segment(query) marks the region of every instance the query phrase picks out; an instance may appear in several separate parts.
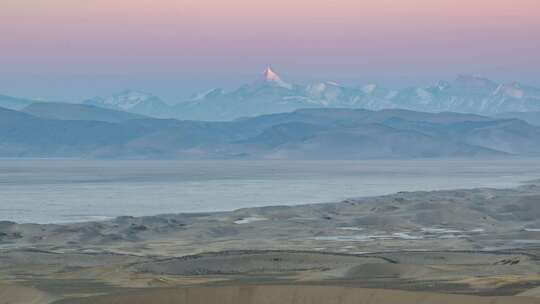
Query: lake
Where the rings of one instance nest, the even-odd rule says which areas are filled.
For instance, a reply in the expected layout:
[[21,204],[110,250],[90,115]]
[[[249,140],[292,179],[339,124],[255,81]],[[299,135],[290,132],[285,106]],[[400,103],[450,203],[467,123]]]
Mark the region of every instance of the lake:
[[134,161],[3,159],[0,163],[0,219],[19,222],[52,223],[98,220],[124,215],[140,216],[167,213],[222,211],[248,207],[271,205],[289,205],[338,201],[349,197],[370,196],[406,191],[485,187],[514,187],[525,181],[540,178],[540,160],[424,160],[404,161],[400,160],[348,161]]

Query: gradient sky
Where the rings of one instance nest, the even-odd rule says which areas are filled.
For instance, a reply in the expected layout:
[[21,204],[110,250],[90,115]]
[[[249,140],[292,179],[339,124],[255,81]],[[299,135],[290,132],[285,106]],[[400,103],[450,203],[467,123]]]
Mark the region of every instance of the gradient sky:
[[453,78],[460,73],[478,74],[502,81],[516,80],[540,86],[540,0],[530,0],[260,0],[0,0],[0,93],[36,98],[71,100],[106,94],[127,88],[150,91],[170,101],[175,101],[200,90],[217,86],[231,88],[254,78],[271,64],[285,79],[302,83],[317,80],[332,80],[350,84],[377,82],[393,86],[400,86]]

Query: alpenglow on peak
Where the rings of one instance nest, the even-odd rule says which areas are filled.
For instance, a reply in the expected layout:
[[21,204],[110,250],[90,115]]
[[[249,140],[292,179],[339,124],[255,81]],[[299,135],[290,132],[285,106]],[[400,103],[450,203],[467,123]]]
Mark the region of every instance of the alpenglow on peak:
[[268,81],[281,81],[281,78],[270,68],[272,67],[267,67],[263,75],[264,75],[264,79]]
[[267,67],[263,75],[265,81],[273,83],[279,86],[284,88],[291,89],[293,86],[283,81],[279,76],[279,75],[274,72],[271,67]]

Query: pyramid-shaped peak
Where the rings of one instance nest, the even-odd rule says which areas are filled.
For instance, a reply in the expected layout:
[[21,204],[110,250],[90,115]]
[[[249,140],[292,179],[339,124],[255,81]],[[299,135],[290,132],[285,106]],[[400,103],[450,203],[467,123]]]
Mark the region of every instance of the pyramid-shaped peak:
[[263,82],[272,86],[275,86],[284,88],[288,89],[292,89],[293,87],[292,85],[285,82],[272,70],[273,69],[269,67],[264,71],[263,78]]
[[281,78],[273,71],[271,67],[267,67],[263,75],[265,80],[270,81],[281,81]]

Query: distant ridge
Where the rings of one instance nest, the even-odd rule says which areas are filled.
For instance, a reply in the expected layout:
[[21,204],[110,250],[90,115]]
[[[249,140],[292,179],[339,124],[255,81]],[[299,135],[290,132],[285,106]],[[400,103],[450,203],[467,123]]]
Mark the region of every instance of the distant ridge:
[[540,126],[540,111],[538,112],[514,112],[502,113],[495,116],[498,118],[515,118],[523,120],[527,122],[532,125]]
[[0,95],[0,107],[6,108],[7,109],[20,110],[29,105],[37,102],[39,101],[27,99],[22,98],[12,97],[4,95]]
[[140,115],[126,112],[107,109],[89,105],[77,104],[46,102],[42,102],[38,103],[33,103],[22,110],[23,112],[37,117],[62,120],[81,120],[100,121],[116,123],[134,119],[141,119],[147,117]]
[[[171,119],[140,118],[134,119],[129,114],[106,110],[110,121],[84,120],[94,115],[102,115],[104,110],[83,106],[82,111],[75,107],[79,120],[63,120],[69,112],[63,105],[59,109],[62,119],[55,119],[39,117],[22,112],[0,108],[0,157],[55,157],[147,159],[391,159],[448,158],[540,157],[540,128],[517,119],[497,119],[471,114],[418,112],[406,110],[388,110],[374,111],[358,109],[304,109],[286,113],[278,113],[223,122],[183,121]],[[37,111],[43,113],[58,108],[55,104],[43,106],[47,111]]]

